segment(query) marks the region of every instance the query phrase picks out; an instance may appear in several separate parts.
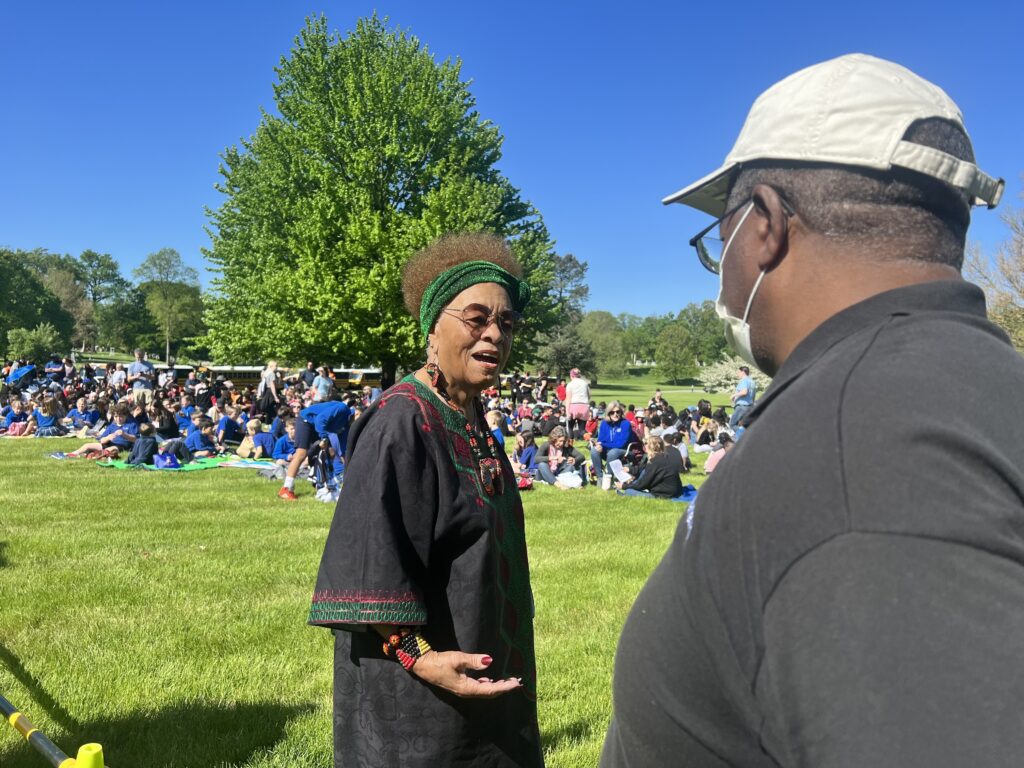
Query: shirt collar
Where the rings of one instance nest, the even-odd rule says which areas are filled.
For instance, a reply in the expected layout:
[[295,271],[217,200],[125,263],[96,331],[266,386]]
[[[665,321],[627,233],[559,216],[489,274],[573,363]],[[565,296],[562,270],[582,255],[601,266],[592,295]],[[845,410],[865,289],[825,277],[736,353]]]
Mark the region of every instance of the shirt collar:
[[889,317],[932,311],[961,313],[985,319],[986,315],[985,295],[977,286],[962,280],[943,280],[915,284],[880,293],[842,310],[825,321],[800,342],[784,363],[763,395],[741,420],[748,427],[766,406],[835,345],[848,337]]

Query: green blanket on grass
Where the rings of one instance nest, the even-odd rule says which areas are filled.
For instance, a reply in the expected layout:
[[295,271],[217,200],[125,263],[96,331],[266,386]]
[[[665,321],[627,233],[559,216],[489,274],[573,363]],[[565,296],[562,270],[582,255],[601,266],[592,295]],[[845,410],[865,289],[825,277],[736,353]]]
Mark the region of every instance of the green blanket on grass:
[[162,471],[181,472],[205,470],[215,468],[226,462],[238,458],[233,456],[223,456],[219,457],[205,457],[196,459],[191,463],[175,468],[169,468],[159,469],[152,465],[129,465],[126,461],[118,460],[96,462],[98,466],[117,469],[135,469],[139,468],[152,471]]

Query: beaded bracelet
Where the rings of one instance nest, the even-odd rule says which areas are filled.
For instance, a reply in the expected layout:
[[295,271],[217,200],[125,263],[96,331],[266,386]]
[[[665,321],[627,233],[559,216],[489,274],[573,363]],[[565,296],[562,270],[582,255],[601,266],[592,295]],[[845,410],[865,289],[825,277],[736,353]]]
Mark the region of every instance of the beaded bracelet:
[[432,649],[419,632],[406,628],[401,628],[390,634],[383,644],[384,654],[389,657],[394,656],[401,664],[406,671],[410,671],[417,660]]

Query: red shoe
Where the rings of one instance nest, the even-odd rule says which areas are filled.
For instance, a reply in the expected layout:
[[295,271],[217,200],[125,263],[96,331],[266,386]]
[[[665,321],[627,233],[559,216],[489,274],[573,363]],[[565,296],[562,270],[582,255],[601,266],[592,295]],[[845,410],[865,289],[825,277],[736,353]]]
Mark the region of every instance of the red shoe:
[[285,487],[282,487],[277,494],[279,498],[286,500],[292,501],[297,499],[297,497],[292,490]]

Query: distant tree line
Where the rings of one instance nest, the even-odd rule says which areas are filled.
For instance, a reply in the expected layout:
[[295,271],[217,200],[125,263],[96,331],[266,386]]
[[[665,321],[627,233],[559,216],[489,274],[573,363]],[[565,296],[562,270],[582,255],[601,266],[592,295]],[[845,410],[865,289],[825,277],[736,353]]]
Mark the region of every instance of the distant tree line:
[[136,347],[163,351],[163,357],[189,350],[187,341],[204,333],[202,299],[196,271],[184,265],[179,253],[169,247],[149,255],[133,273],[134,282],[123,277],[118,261],[108,254],[87,249],[77,256],[53,253],[41,248],[30,251],[0,248],[0,351],[6,358],[35,357],[53,353],[63,354],[73,348],[82,352],[104,349],[127,351]]

